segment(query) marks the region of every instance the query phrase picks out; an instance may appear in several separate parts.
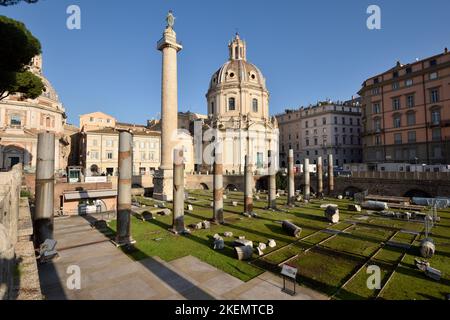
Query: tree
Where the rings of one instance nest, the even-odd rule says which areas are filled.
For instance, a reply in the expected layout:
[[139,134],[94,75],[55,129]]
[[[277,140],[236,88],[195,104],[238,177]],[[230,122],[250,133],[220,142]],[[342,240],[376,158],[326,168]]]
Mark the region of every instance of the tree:
[[45,87],[40,78],[28,70],[33,57],[41,53],[41,45],[38,39],[33,36],[23,23],[0,15],[0,37],[1,41],[0,52],[0,101],[11,94],[22,92],[26,98],[36,98],[42,93]]
[[[15,5],[22,1],[22,0],[0,0],[0,5],[4,6]],[[28,3],[35,3],[39,1],[37,0],[23,0],[24,1]]]

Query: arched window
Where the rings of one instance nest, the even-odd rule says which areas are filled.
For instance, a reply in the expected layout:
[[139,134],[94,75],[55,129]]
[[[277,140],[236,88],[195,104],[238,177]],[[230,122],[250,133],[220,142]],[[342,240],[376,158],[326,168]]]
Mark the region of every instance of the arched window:
[[255,97],[252,101],[252,108],[253,112],[256,112],[254,113],[258,112],[258,101]]
[[51,121],[50,117],[47,116],[45,120],[46,122],[46,126],[47,128],[51,126]]
[[234,111],[236,106],[235,105],[235,99],[236,98],[232,97],[228,99],[228,110],[230,111]]

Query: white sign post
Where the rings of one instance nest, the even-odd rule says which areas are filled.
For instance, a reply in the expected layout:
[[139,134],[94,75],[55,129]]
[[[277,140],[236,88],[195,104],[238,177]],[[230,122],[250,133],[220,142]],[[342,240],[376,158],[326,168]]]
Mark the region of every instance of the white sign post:
[[[296,277],[298,270],[298,269],[294,267],[287,264],[283,264],[281,272],[281,274],[283,277],[283,287],[282,291],[291,295],[294,296],[296,295]],[[286,280],[287,278],[288,282],[292,282],[293,284],[293,290],[287,288],[286,285]]]

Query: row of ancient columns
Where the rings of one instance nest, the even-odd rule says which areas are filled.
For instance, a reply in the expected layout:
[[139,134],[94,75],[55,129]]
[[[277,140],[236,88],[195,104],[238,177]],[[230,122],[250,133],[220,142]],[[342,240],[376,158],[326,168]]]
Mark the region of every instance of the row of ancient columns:
[[[36,240],[37,245],[41,244],[47,239],[53,239],[54,195],[54,185],[55,181],[54,174],[54,167],[55,156],[54,149],[55,137],[54,133],[48,132],[43,132],[38,135],[36,182],[35,192],[36,196],[35,207],[34,221]],[[131,132],[122,130],[119,134],[119,171],[118,184],[117,207],[117,224],[116,245],[126,245],[134,242],[131,236],[130,229],[132,174],[132,156],[133,136]]]
[[[295,201],[295,184],[294,161],[293,150],[290,148],[288,156],[288,188],[287,205],[294,205]],[[303,195],[305,200],[310,200],[310,190],[311,186],[310,181],[310,166],[309,159],[305,157],[303,168],[304,182],[304,186]],[[318,157],[316,170],[317,176],[317,196],[323,195],[323,161],[322,157]],[[334,190],[334,180],[333,159],[333,155],[329,153],[328,158],[328,194],[331,195]]]
[[[35,220],[36,234],[39,245],[47,239],[53,238],[53,217],[54,209],[53,205],[54,191],[54,143],[55,137],[53,133],[40,133],[38,140],[37,166],[36,177],[36,207]],[[128,131],[119,131],[119,168],[117,206],[117,232],[116,241],[117,245],[126,245],[134,243],[130,230],[132,174],[133,134]],[[178,234],[186,232],[184,224],[184,151],[175,149],[174,154],[173,173],[173,216],[172,231]],[[213,200],[213,214],[212,221],[216,223],[223,223],[223,174],[222,153],[215,150],[213,185],[214,189]],[[244,214],[253,215],[253,175],[252,166],[248,155],[245,155],[245,167]],[[269,162],[268,167],[269,174],[268,209],[276,209],[276,167],[272,151],[268,151]],[[293,150],[289,150],[288,165],[288,190],[287,205],[293,205],[295,201],[294,164]],[[305,180],[304,197],[307,201],[310,197],[310,180],[309,159],[305,158],[304,163],[304,176]],[[323,193],[323,168],[322,157],[318,157],[317,167],[317,192],[319,196]],[[328,165],[328,192],[332,193],[334,188],[333,165]],[[330,153],[327,164],[333,164],[333,157]]]

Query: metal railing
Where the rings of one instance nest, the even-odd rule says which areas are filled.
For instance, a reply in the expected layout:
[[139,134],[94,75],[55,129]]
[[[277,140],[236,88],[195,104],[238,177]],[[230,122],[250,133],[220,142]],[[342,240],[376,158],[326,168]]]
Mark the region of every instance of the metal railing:
[[368,171],[364,172],[351,172],[350,178],[375,179],[381,179],[404,180],[450,180],[450,172],[397,172],[375,171]]

